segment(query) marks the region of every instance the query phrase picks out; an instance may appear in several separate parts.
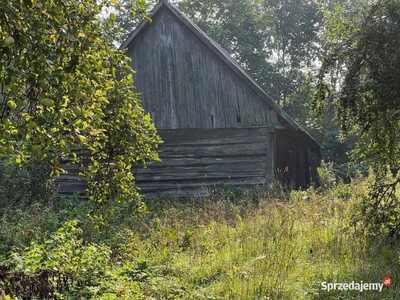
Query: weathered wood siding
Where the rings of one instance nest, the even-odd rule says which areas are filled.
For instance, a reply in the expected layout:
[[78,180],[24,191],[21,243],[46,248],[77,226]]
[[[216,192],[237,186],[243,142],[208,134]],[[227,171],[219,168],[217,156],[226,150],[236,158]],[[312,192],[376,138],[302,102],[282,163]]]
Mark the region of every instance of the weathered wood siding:
[[[72,161],[72,154],[69,159],[67,159],[62,162],[62,166],[68,173],[59,175],[61,176],[56,179],[56,184],[57,194],[62,197],[69,196],[76,194],[84,195],[85,191],[87,187],[87,182],[79,180],[78,174],[83,169],[79,165],[75,164],[69,164],[68,162]],[[81,151],[75,151],[76,154],[84,158],[84,163],[85,161],[85,153]]]
[[132,59],[132,68],[138,71],[135,76],[135,84],[142,97],[142,105],[151,115],[158,129],[197,128],[225,128],[267,125],[269,118],[268,104],[209,47],[174,15],[171,11],[164,6],[153,17],[153,21],[145,26],[128,46],[127,53]]
[[304,138],[301,134],[288,130],[276,130],[275,137],[275,145],[276,149],[275,164],[276,167],[275,172],[279,180],[291,188],[299,189],[300,188],[306,188],[310,183],[310,166],[309,162],[307,144]]
[[[266,127],[250,127],[248,128],[214,129],[190,129],[162,130],[158,132],[165,142],[160,148],[159,153],[162,162],[153,163],[145,169],[139,168],[132,169],[142,193],[149,197],[169,197],[202,194],[220,187],[224,184],[235,186],[252,186],[257,185],[266,186],[273,179],[273,156],[271,138]],[[78,173],[80,169],[78,165],[69,165],[65,167],[70,173],[61,175],[57,182],[59,188],[58,193],[62,196],[69,196],[75,193],[82,193],[86,187],[85,181],[78,181]]]
[[146,169],[134,169],[138,186],[142,188],[142,193],[148,196],[181,196],[201,194],[224,185],[241,186],[267,185],[273,177],[273,166],[269,162],[273,161],[273,154],[271,150],[271,138],[266,127],[250,127],[248,128],[214,129],[189,129],[163,130],[159,132],[165,143],[161,147],[159,152],[162,162],[153,163]]

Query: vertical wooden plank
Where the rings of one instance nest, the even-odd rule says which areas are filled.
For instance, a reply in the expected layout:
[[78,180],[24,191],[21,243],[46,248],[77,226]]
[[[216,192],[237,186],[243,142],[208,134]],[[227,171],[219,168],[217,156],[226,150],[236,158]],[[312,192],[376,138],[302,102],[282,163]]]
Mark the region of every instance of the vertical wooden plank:
[[270,113],[270,109],[269,105],[266,105],[265,116],[266,122],[266,126],[267,124],[268,128],[272,127],[271,117]]
[[234,73],[230,73],[230,70],[222,60],[218,59],[218,63],[220,76],[222,78],[221,82],[222,86],[223,97],[222,97],[224,105],[224,109],[226,113],[226,117],[229,123],[228,127],[242,127],[242,122],[238,123],[238,112],[239,114],[237,103],[237,99],[236,88],[233,84],[231,76]]
[[[205,57],[207,57],[207,63],[204,67],[204,86],[206,90],[206,95],[208,108],[208,117],[210,121],[209,128],[224,128],[224,117],[221,118],[221,111],[223,104],[221,93],[221,89],[217,86],[221,84],[219,74],[215,73],[218,68],[219,59],[211,50],[204,46],[203,55]],[[216,94],[217,89],[220,93]]]
[[244,88],[245,94],[245,96],[248,110],[246,111],[248,112],[247,117],[249,120],[249,126],[255,126],[260,124],[261,123],[259,120],[259,116],[262,112],[262,107],[261,107],[256,103],[259,99],[253,92],[251,89],[247,88],[245,90]]
[[[159,104],[165,101],[165,96],[166,93],[165,88],[165,80],[160,80],[165,77],[165,71],[163,68],[163,58],[165,49],[164,45],[163,28],[163,20],[164,18],[162,12],[160,11],[157,19],[150,25],[154,34],[153,34],[152,38],[156,41],[155,47],[157,47],[158,56],[155,62],[156,64],[152,66],[155,75],[152,79],[151,86],[157,86],[157,92],[156,97],[151,100],[154,102],[154,109],[157,110],[157,117],[155,125],[159,129],[167,129],[165,117],[166,112],[165,111],[169,108]],[[143,80],[147,80],[144,77]]]
[[179,122],[178,118],[176,93],[177,87],[176,89],[177,82],[175,74],[176,74],[176,67],[177,67],[174,54],[175,50],[174,39],[174,35],[173,37],[174,32],[173,28],[175,24],[171,22],[170,16],[166,13],[165,34],[167,37],[167,44],[166,42],[167,54],[166,58],[167,64],[168,86],[168,99],[170,107],[169,124],[170,128],[174,129],[179,128]]
[[238,83],[236,79],[235,74],[221,62],[221,69],[222,73],[221,73],[224,77],[224,83],[226,87],[225,92],[226,90],[226,97],[223,98],[226,102],[226,106],[229,107],[229,111],[231,115],[231,119],[232,125],[230,126],[237,127],[241,127],[245,126],[244,121],[243,115],[243,111],[240,110],[245,108],[241,107],[240,103],[241,99],[240,95],[238,95],[237,91],[237,87]]
[[182,84],[180,76],[181,63],[183,52],[181,41],[179,37],[179,24],[175,22],[173,16],[168,12],[167,16],[171,38],[171,45],[169,45],[170,52],[171,66],[171,82],[173,93],[173,111],[175,112],[175,116],[172,116],[171,124],[172,123],[176,125],[172,128],[184,128],[187,121],[186,100],[182,95]]
[[243,119],[245,119],[246,125],[249,126],[255,125],[256,123],[255,121],[256,115],[260,113],[260,111],[255,110],[254,107],[253,102],[257,100],[258,99],[253,98],[251,94],[249,92],[248,87],[245,83],[245,82],[241,81],[241,84],[240,84],[243,101],[242,105],[245,106],[244,114]]
[[195,117],[197,128],[206,128],[204,122],[204,116],[201,96],[202,94],[200,82],[200,72],[201,74],[202,63],[199,56],[201,50],[200,45],[197,41],[193,46],[191,54],[192,68],[193,76],[193,80],[191,83],[193,87],[193,98],[195,113]]
[[253,101],[253,105],[255,112],[255,121],[254,125],[258,126],[261,125],[267,125],[267,121],[265,116],[268,111],[268,106],[252,89],[251,91],[252,95],[254,95]]
[[167,42],[168,44],[167,26],[164,16],[160,11],[160,16],[163,16],[160,19],[160,32],[156,35],[160,37],[161,42],[161,57],[160,64],[161,78],[159,78],[162,83],[162,102],[163,108],[161,116],[163,117],[161,119],[162,127],[167,129],[172,127],[170,125],[171,108],[170,89],[169,73],[168,68],[169,68],[169,64],[167,60],[168,55]]
[[191,82],[192,82],[190,75],[191,65],[191,45],[193,44],[192,39],[187,33],[186,28],[182,27],[180,29],[180,34],[178,35],[179,43],[181,46],[181,53],[176,58],[181,74],[181,79],[184,84],[181,88],[178,81],[178,88],[182,89],[180,96],[184,99],[185,107],[181,110],[185,112],[186,116],[185,124],[184,128],[195,128],[195,124],[192,124],[195,113],[193,109],[194,103],[194,98],[189,96],[193,95]]
[[147,35],[143,35],[144,39],[141,45],[142,50],[141,53],[141,58],[140,60],[141,66],[140,70],[142,71],[141,78],[142,76],[141,87],[140,92],[143,94],[142,98],[144,98],[146,102],[146,108],[147,112],[153,111],[154,103],[156,100],[153,96],[153,86],[149,83],[154,82],[153,76],[152,63],[152,50],[155,46],[150,43],[149,39],[151,40],[153,37],[153,30]]
[[209,110],[205,113],[206,117],[210,118],[210,124],[209,128],[220,128],[221,126],[220,110],[221,100],[216,96],[215,91],[214,69],[213,66],[217,62],[215,61],[216,57],[208,48],[203,47],[203,56],[205,60],[206,58],[207,63],[203,65],[205,96],[207,100]]
[[207,75],[203,71],[205,67],[203,61],[202,63],[201,54],[205,51],[201,47],[202,45],[196,36],[192,34],[185,29],[182,33],[186,38],[181,42],[185,44],[186,57],[185,61],[186,67],[183,77],[186,83],[185,91],[186,90],[185,97],[189,100],[187,101],[188,119],[188,128],[202,128],[202,125],[204,117],[203,104],[206,97],[207,89],[204,89],[208,86],[204,83]]
[[[162,106],[156,104],[160,103],[162,95],[162,90],[161,81],[159,80],[160,76],[160,67],[161,61],[160,63],[161,52],[160,41],[161,40],[157,39],[152,42],[154,42],[154,46],[151,52],[152,54],[152,60],[150,66],[152,73],[151,78],[147,81],[152,90],[152,94],[147,95],[151,100],[152,105],[147,109],[151,114],[153,121],[158,129],[163,129],[162,125],[160,120],[162,115]],[[154,30],[155,34],[159,25],[159,20],[157,18],[151,26],[157,27]],[[153,34],[153,38],[155,37]]]
[[266,177],[266,184],[268,188],[273,182],[274,178],[274,155],[275,157],[274,149],[274,145],[275,135],[272,133],[266,133],[266,173],[265,171]]

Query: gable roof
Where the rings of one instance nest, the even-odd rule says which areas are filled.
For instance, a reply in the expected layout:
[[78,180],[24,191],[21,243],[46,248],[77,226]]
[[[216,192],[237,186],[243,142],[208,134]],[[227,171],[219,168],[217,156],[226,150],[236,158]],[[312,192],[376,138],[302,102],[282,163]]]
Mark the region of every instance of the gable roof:
[[[320,145],[304,130],[280,107],[255,81],[238,63],[228,52],[206,34],[177,7],[166,0],[160,0],[149,13],[152,17],[156,15],[159,10],[164,6],[170,10],[176,17],[202,41],[221,59],[245,82],[273,109],[294,129],[300,132],[312,141],[314,149],[319,151]],[[146,25],[152,23],[146,19],[135,29],[132,32],[128,38],[121,44],[120,49],[125,49],[130,44]]]

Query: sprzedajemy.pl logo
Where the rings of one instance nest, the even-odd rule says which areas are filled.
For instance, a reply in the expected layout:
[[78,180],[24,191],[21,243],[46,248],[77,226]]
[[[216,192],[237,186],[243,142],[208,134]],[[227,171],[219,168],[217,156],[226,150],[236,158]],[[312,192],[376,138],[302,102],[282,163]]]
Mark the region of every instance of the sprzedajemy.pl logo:
[[392,279],[389,277],[384,277],[381,283],[369,283],[361,281],[359,282],[353,282],[355,281],[344,283],[343,283],[321,282],[321,289],[328,292],[335,290],[342,291],[353,290],[361,292],[370,290],[373,291],[377,291],[381,292],[384,286],[389,287],[392,283]]

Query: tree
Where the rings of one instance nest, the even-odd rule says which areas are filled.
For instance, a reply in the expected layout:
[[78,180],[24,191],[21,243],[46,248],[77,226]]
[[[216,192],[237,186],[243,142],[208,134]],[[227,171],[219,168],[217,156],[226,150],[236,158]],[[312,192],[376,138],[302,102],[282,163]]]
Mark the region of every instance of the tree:
[[[341,46],[336,46],[324,60],[318,79],[319,92],[315,104],[318,109],[323,109],[327,102],[329,94],[337,97],[337,117],[341,122],[343,132],[347,133],[353,129],[358,131],[362,140],[356,154],[366,159],[371,159],[383,165],[399,166],[400,161],[398,157],[400,145],[398,127],[400,119],[398,112],[400,105],[400,75],[398,71],[400,67],[400,26],[399,22],[400,10],[400,4],[393,0],[384,0],[372,5],[357,26],[352,26],[351,33],[346,35]],[[331,90],[325,80],[325,76],[339,61],[343,62],[346,67],[343,81],[337,94]]]
[[296,94],[296,90],[300,89],[303,85],[307,85],[306,73],[312,70],[318,48],[318,32],[320,31],[322,14],[318,8],[318,1],[288,0],[263,0],[264,9],[274,11],[274,18],[271,20],[274,27],[273,34],[273,43],[272,45],[277,57],[277,65],[279,73],[286,79],[281,86],[281,93],[282,105],[285,106],[290,103],[290,96]]
[[147,163],[158,158],[156,150],[160,140],[148,114],[141,107],[138,95],[133,90],[133,73],[129,65],[129,59],[116,49],[102,33],[98,16],[105,7],[111,7],[113,1],[82,1],[78,0],[60,1],[44,1],[25,0],[21,1],[1,1],[0,9],[0,154],[10,154],[13,160],[21,165],[35,157],[51,159],[53,174],[59,175],[62,170],[59,164],[60,159],[73,157],[73,163],[83,163],[83,155],[76,155],[76,149],[85,154],[85,170],[82,174],[88,182],[87,196],[99,203],[112,203],[136,201],[140,207],[140,197],[130,170],[138,162]]
[[102,25],[103,31],[110,41],[117,45],[119,45],[128,38],[130,33],[134,30],[141,21],[146,18],[151,18],[147,15],[147,11],[157,2],[154,0],[115,0],[115,2],[111,9],[109,9],[109,13],[105,15],[102,21]]
[[[397,232],[400,227],[399,199],[396,194],[396,188],[400,180],[400,176],[388,180],[387,174],[391,170],[397,172],[400,166],[400,134],[399,130],[400,122],[400,17],[400,2],[393,0],[382,0],[370,3],[366,8],[359,8],[353,12],[355,17],[338,22],[330,28],[331,43],[318,76],[318,93],[315,100],[315,108],[320,112],[324,109],[329,101],[329,97],[334,97],[336,104],[336,113],[345,134],[354,131],[359,135],[360,140],[352,154],[353,159],[367,161],[378,169],[378,177],[367,204],[364,208],[367,221],[387,229],[391,232]],[[326,76],[338,63],[344,64],[343,79],[337,91],[330,89],[329,82],[326,82]]]

